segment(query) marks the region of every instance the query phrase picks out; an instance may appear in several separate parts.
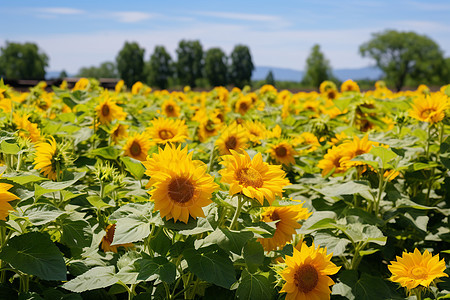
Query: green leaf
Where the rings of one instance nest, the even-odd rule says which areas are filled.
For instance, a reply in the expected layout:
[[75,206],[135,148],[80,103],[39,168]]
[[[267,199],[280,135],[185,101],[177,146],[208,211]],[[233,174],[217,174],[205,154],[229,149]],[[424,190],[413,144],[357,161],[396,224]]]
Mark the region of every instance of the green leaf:
[[333,253],[333,256],[338,256],[343,255],[346,249],[346,247],[351,241],[347,239],[343,238],[338,238],[327,233],[323,232],[318,232],[314,237],[314,243],[323,247],[326,247],[328,253]]
[[251,273],[255,272],[258,267],[263,264],[265,256],[264,255],[264,250],[260,242],[254,240],[250,240],[245,245],[243,249],[243,256],[248,269]]
[[398,156],[396,153],[389,149],[382,147],[372,147],[369,153],[377,157],[381,160],[383,168],[384,169],[388,168],[388,163]]
[[76,215],[71,215],[63,219],[62,224],[62,230],[61,243],[62,243],[70,247],[77,247],[79,248],[88,247],[91,245],[93,232],[90,224],[86,221],[77,217]]
[[346,195],[352,195],[358,193],[365,193],[370,192],[370,188],[367,184],[363,184],[362,181],[357,182],[355,181],[347,181],[349,182],[341,183],[337,184],[328,186],[319,190],[319,192],[327,196],[333,197],[337,196]]
[[139,280],[147,281],[151,281],[157,279],[159,279],[169,284],[175,281],[176,275],[176,266],[172,263],[168,261],[165,257],[160,256],[158,257],[141,259],[136,261],[135,264],[139,265],[139,274],[137,278]]
[[38,203],[40,204],[35,204],[31,206],[26,209],[23,216],[27,218],[33,225],[38,226],[54,221],[60,216],[67,212],[63,211],[52,205],[48,204]]
[[392,296],[389,288],[383,280],[379,277],[368,275],[367,273],[363,273],[360,278],[352,289],[354,295],[356,299],[361,300],[386,299],[390,299]]
[[38,198],[44,194],[59,191],[64,189],[72,185],[80,179],[85,176],[86,172],[78,172],[80,173],[74,173],[73,178],[73,179],[65,181],[58,182],[48,181],[44,182],[39,185],[35,184],[35,197]]
[[106,208],[113,207],[113,206],[104,202],[100,197],[101,196],[94,195],[92,196],[90,196],[86,197],[86,198],[91,205],[98,209],[102,209]]
[[236,281],[236,276],[233,264],[227,255],[223,251],[217,250],[212,250],[212,247],[198,249],[196,250],[191,248],[183,251],[183,255],[187,262],[190,270],[201,279],[219,286],[229,289]]
[[202,240],[198,240],[195,244],[197,248],[216,244],[223,249],[233,252],[238,255],[240,255],[244,246],[253,236],[253,232],[239,231],[232,231],[228,229],[224,228],[219,228]]
[[3,140],[0,144],[1,152],[5,154],[8,154],[13,155],[17,154],[20,150],[19,146],[15,143],[8,143],[7,141]]
[[111,146],[108,147],[98,148],[91,151],[90,153],[93,155],[102,157],[106,159],[112,160],[116,160],[120,154],[121,151]]
[[115,266],[102,266],[100,267],[95,267],[91,269],[79,276],[71,280],[63,285],[62,287],[73,292],[79,293],[90,290],[105,288],[110,286],[114,284],[118,281],[115,275]]
[[6,179],[7,179],[21,185],[24,185],[30,183],[42,181],[47,180],[49,179],[33,175],[25,175],[27,176],[22,176],[6,177]]
[[142,179],[143,176],[145,171],[145,168],[140,161],[137,160],[130,157],[121,157],[121,161],[125,164],[125,168],[137,179],[139,180]]
[[246,299],[250,300],[254,299],[263,300],[268,300],[272,299],[272,296],[274,292],[274,289],[269,280],[265,276],[258,274],[252,274],[248,272],[244,269],[242,273],[240,283],[238,288],[236,294],[239,299]]
[[32,232],[11,238],[0,254],[0,259],[1,259],[9,263],[15,268],[27,274],[34,275],[44,280],[66,280],[67,269],[62,255],[58,248],[55,245],[47,234],[36,232]]

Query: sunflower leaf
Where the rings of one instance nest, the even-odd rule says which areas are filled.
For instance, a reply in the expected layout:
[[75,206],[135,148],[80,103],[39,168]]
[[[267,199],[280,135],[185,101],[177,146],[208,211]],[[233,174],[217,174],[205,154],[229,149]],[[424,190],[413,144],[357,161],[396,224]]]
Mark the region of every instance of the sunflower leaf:
[[240,299],[258,299],[263,300],[268,299],[266,300],[272,299],[274,289],[268,278],[260,274],[252,274],[248,272],[244,269],[241,277],[239,286],[236,292],[237,297]]

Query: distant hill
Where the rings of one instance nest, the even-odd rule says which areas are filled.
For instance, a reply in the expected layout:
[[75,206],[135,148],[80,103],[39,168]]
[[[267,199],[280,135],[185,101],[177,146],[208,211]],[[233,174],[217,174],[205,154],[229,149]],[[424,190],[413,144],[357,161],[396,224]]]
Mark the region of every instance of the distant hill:
[[[253,72],[252,76],[252,80],[264,80],[271,69],[273,73],[275,80],[282,81],[300,81],[303,77],[304,73],[303,71],[285,68],[281,68],[262,66],[256,66]],[[345,69],[339,69],[333,70],[333,73],[339,80],[344,81],[348,79],[358,80],[361,79],[378,80],[382,75],[382,71],[375,67],[363,67],[365,68]]]

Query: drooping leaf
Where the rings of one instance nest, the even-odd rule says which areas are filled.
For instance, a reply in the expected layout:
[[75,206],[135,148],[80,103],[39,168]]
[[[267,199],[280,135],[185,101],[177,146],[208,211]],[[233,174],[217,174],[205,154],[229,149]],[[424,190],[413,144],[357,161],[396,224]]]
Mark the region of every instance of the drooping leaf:
[[114,284],[118,281],[115,274],[114,266],[101,266],[99,267],[95,267],[80,275],[64,284],[62,287],[73,292],[80,293],[85,291],[97,289],[104,288],[108,287]]
[[168,261],[165,257],[159,256],[160,257],[148,258],[144,258],[134,262],[139,265],[139,273],[137,278],[138,280],[149,281],[159,279],[169,284],[175,281],[176,273],[176,266],[172,263]]
[[244,269],[241,276],[241,280],[238,288],[236,294],[239,299],[246,299],[250,300],[255,299],[264,300],[268,300],[272,299],[272,296],[274,292],[274,289],[268,278],[260,274],[252,274],[248,272]]

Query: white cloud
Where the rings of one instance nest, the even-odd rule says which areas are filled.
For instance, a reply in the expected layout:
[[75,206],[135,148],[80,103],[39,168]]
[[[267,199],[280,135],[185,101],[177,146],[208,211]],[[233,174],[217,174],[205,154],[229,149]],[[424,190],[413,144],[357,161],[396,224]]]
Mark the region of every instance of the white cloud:
[[64,7],[47,7],[43,8],[39,8],[36,10],[42,13],[57,15],[77,15],[85,13],[85,11],[79,9]]
[[155,17],[156,15],[143,12],[132,11],[128,11],[126,12],[116,12],[110,13],[112,17],[117,18],[118,21],[124,23],[134,23],[143,21]]

